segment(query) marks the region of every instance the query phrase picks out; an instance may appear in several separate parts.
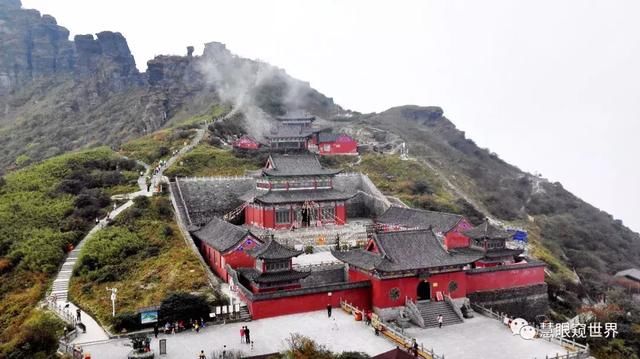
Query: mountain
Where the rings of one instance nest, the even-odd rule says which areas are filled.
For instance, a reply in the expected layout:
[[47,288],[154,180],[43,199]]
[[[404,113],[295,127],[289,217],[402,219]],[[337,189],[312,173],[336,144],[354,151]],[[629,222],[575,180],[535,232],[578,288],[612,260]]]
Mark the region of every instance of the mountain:
[[256,118],[265,114],[281,114],[289,108],[307,108],[321,116],[330,116],[344,112],[333,100],[312,89],[309,84],[292,78],[282,70],[261,62],[240,58],[230,53],[222,43],[208,43],[202,56],[193,56],[191,47],[185,56],[159,56],[149,61],[147,71],[141,74],[137,69],[126,40],[121,33],[107,31],[92,35],[78,35],[69,41],[69,31],[58,24],[51,15],[42,15],[36,10],[21,9],[20,0],[0,0],[0,145],[2,149],[0,160],[1,171],[83,147],[108,144],[116,147],[125,141],[154,131],[170,123],[204,112],[215,105],[225,104],[246,109]]
[[380,113],[362,114],[344,109],[306,83],[291,77],[283,70],[265,63],[235,56],[221,43],[206,44],[203,54],[197,57],[189,46],[185,56],[159,56],[147,62],[146,72],[139,72],[123,34],[105,31],[95,35],[79,35],[70,40],[68,30],[58,25],[53,17],[22,8],[19,0],[0,0],[0,172],[14,169],[45,158],[77,149],[105,144],[117,148],[123,143],[191,118],[213,120],[218,124],[260,137],[271,117],[292,110],[303,110],[318,116],[324,123],[345,131],[388,154],[368,162],[369,170],[382,172],[378,178],[393,180],[400,157],[391,155],[405,142],[412,159],[402,168],[420,172],[422,183],[407,181],[392,188],[406,187],[411,204],[431,209],[455,211],[476,220],[486,216],[510,226],[526,229],[529,233],[532,255],[548,263],[547,281],[556,318],[573,315],[583,305],[592,303],[608,290],[615,271],[640,266],[640,236],[609,214],[577,198],[558,183],[527,173],[499,158],[497,154],[478,146],[453,124],[439,107],[401,106]]

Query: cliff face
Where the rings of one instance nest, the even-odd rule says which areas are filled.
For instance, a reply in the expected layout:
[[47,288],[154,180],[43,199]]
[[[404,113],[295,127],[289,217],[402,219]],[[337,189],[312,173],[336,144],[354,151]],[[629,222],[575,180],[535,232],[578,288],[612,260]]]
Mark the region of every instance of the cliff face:
[[21,9],[20,0],[0,0],[0,94],[9,94],[27,85],[32,81],[57,75],[91,76],[98,74],[104,79],[109,79],[114,87],[120,88],[140,79],[132,56],[125,39],[120,33],[104,32],[97,34],[97,39],[92,35],[77,35],[73,41],[69,41],[69,30],[59,25],[51,15],[42,15],[36,10]]

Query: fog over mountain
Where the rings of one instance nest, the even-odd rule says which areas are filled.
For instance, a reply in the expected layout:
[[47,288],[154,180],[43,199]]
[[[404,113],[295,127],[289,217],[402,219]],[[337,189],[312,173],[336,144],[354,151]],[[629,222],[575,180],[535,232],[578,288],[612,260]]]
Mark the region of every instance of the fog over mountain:
[[362,1],[338,2],[321,1],[300,3],[294,1],[264,2],[257,1],[205,2],[186,0],[180,3],[149,1],[64,1],[24,0],[24,6],[51,13],[74,33],[93,33],[115,28],[126,36],[139,68],[144,71],[146,61],[158,54],[183,54],[185,45],[194,45],[200,52],[204,43],[215,40],[226,43],[233,52],[245,57],[261,59],[284,68],[295,77],[310,81],[313,87],[332,96],[341,106],[362,112],[381,111],[399,104],[439,105],[464,130],[480,144],[527,171],[538,172],[553,181],[559,181],[583,198],[612,213],[636,230],[640,230],[640,169],[632,165],[640,149],[640,143],[634,139],[640,130],[640,69],[639,24],[636,20],[640,4],[632,1],[600,2],[581,1],[518,3],[507,1],[409,1],[398,3]]

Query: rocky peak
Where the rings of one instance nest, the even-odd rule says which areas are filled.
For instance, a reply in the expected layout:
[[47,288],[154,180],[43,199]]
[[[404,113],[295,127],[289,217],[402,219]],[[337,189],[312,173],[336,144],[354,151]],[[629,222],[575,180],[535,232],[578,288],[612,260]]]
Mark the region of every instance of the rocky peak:
[[0,0],[0,8],[20,9],[22,4],[20,0]]
[[97,39],[92,35],[80,35],[75,37],[75,41],[69,41],[69,30],[57,24],[55,17],[48,15],[42,15],[36,10],[22,9],[20,0],[0,0],[0,95],[9,93],[36,79],[56,75],[97,75],[105,79],[114,79],[118,87],[122,85],[138,79],[139,74],[125,38],[120,33],[104,32],[97,34]]

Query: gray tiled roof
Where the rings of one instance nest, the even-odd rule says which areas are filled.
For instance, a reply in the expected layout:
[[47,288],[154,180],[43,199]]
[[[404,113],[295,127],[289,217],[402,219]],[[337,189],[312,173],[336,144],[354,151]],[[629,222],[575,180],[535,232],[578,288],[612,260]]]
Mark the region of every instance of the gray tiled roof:
[[492,225],[486,220],[482,224],[463,232],[464,235],[472,239],[504,239],[511,238],[512,234],[504,230],[498,228]]
[[367,270],[375,269],[382,272],[404,271],[465,264],[471,263],[483,257],[483,253],[469,253],[447,252],[435,236],[431,230],[413,230],[409,231],[378,233],[374,235],[374,239],[381,253],[377,254],[367,252],[361,249],[345,252],[333,252],[334,256],[343,261],[360,268]]
[[311,120],[311,121],[315,120],[315,116],[303,111],[292,111],[290,112],[289,112],[284,115],[276,117],[276,119],[280,121],[295,120],[301,120],[299,119],[307,120]]
[[463,218],[461,215],[417,209],[392,206],[376,220],[378,223],[387,224],[396,224],[411,228],[428,229],[431,225],[436,233],[445,233],[453,229]]
[[263,273],[253,268],[239,268],[236,270],[246,278],[253,282],[258,283],[262,283],[266,284],[271,283],[284,282],[302,279],[310,275],[310,272],[301,272],[293,270],[282,271],[274,272],[267,272]]
[[615,276],[620,277],[627,277],[631,279],[633,279],[637,281],[640,281],[640,269],[635,268],[631,268],[631,269],[624,270],[619,272],[615,274]]
[[286,259],[290,258],[295,257],[303,253],[303,251],[298,251],[287,247],[283,245],[272,239],[264,245],[260,246],[247,251],[249,255],[255,258],[266,259]]
[[312,134],[313,130],[302,126],[303,125],[285,125],[272,128],[269,133],[264,136],[269,139],[284,138],[292,138],[290,137],[299,138],[306,138]]
[[335,142],[338,138],[341,135],[336,133],[320,132],[318,135],[318,141],[319,143],[330,142]]
[[270,158],[274,168],[268,169],[264,169],[262,172],[268,176],[302,176],[325,175],[334,175],[340,172],[340,170],[334,169],[329,169],[322,166],[316,156],[312,154],[293,155],[283,154],[285,155],[273,154]]
[[310,201],[336,201],[347,200],[355,196],[355,193],[343,192],[331,189],[320,189],[316,190],[300,190],[278,191],[271,191],[267,192],[260,190],[253,190],[240,197],[243,200],[249,202],[253,200],[267,204],[292,203]]
[[247,236],[251,235],[250,231],[244,228],[234,225],[219,218],[213,218],[203,227],[190,233],[195,237],[206,243],[215,249],[223,253],[233,248]]

